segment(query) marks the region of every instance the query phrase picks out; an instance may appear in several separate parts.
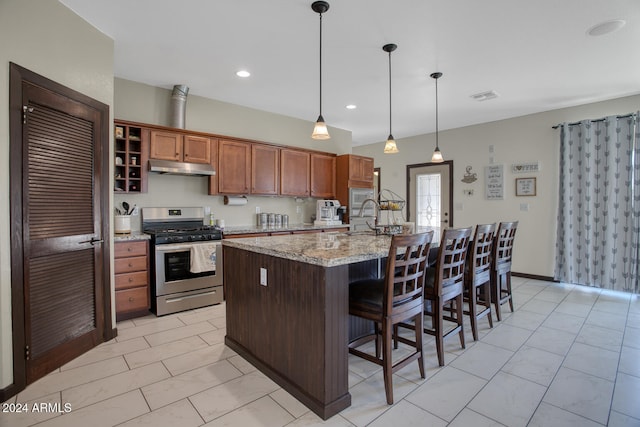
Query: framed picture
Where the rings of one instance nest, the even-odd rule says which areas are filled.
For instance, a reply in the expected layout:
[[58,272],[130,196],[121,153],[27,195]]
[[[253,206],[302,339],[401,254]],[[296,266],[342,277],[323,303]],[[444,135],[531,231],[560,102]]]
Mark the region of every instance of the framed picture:
[[516,196],[536,196],[536,180],[535,176],[530,178],[515,178],[516,188]]
[[115,129],[115,137],[118,138],[124,138],[124,128],[120,126],[116,126]]

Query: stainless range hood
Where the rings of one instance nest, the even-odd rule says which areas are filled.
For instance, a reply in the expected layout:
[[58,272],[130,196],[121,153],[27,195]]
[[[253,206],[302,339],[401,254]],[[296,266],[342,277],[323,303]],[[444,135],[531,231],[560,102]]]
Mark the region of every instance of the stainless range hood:
[[191,163],[172,161],[153,159],[149,159],[149,171],[158,173],[179,175],[200,176],[211,176],[216,174],[215,169],[210,164],[204,163]]

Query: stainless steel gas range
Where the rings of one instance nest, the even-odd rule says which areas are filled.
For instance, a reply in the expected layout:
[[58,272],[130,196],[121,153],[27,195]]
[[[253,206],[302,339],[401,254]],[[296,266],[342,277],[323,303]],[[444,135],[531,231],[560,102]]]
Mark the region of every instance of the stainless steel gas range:
[[151,235],[151,247],[152,251],[151,264],[151,310],[159,316],[223,302],[222,239],[222,231],[217,227],[203,225],[204,209],[200,208],[190,208],[142,208],[142,231]]

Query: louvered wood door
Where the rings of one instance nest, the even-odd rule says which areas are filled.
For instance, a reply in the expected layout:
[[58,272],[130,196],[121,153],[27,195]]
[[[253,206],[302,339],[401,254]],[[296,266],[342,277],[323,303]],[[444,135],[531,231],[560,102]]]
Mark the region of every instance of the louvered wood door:
[[104,285],[102,281],[102,255],[100,173],[101,148],[95,144],[99,119],[95,110],[63,96],[23,82],[23,100],[27,105],[23,127],[23,219],[25,330],[27,383],[30,383],[101,342],[104,326]]

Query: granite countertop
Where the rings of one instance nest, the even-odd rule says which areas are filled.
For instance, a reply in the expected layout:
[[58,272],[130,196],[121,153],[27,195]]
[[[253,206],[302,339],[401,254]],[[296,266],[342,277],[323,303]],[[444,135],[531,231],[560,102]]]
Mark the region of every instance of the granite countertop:
[[291,224],[287,227],[278,227],[280,228],[271,227],[245,226],[226,226],[223,231],[223,234],[230,235],[238,234],[282,232],[308,230],[319,230],[337,228],[348,228],[350,224],[330,225],[324,225],[302,224]]
[[144,240],[148,240],[152,237],[148,234],[144,233],[140,231],[132,231],[131,233],[125,234],[115,234],[113,238],[113,242],[125,241]]
[[356,232],[354,233],[327,233],[299,234],[265,237],[253,237],[223,240],[223,246],[227,246],[287,259],[327,267],[337,266],[386,257],[390,248],[391,237],[386,235],[376,235],[372,232]]

